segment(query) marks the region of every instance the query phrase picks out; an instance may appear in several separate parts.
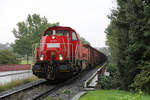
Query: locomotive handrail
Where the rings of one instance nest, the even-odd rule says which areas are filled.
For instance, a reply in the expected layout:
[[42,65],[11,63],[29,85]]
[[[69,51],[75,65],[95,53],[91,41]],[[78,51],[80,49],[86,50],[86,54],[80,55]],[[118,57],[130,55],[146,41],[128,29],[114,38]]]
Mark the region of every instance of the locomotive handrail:
[[[67,55],[66,45],[64,44],[64,49],[66,50],[64,50],[66,55]],[[62,37],[63,43],[65,43],[64,41],[64,37],[63,39]],[[65,57],[66,57],[67,56],[65,56]]]
[[76,61],[78,58],[78,45],[80,44],[77,43],[75,51],[75,63],[76,65]]

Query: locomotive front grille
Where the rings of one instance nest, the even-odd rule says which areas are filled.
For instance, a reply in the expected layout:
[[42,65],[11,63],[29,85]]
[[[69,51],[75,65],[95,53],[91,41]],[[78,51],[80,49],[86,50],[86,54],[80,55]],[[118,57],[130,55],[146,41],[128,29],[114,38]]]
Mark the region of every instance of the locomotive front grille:
[[60,48],[60,43],[47,43],[47,48]]

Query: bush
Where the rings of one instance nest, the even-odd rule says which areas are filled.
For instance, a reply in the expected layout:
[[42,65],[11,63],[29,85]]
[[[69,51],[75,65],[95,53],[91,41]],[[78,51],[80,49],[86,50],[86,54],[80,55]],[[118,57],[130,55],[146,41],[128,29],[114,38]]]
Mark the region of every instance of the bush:
[[16,64],[20,63],[20,62],[17,55],[12,52],[8,50],[0,50],[0,64]]
[[120,78],[118,73],[117,68],[113,67],[109,64],[108,66],[107,64],[107,71],[111,73],[110,74],[109,76],[101,75],[99,75],[98,82],[98,87],[102,88],[103,89],[119,89],[120,83]]
[[142,90],[142,91],[150,94],[150,63],[148,62],[143,63],[145,64],[139,65],[139,68],[141,68],[141,72],[137,75],[136,76],[134,79],[134,83],[132,85],[131,83],[131,88],[132,86],[135,90],[139,91],[137,90]]

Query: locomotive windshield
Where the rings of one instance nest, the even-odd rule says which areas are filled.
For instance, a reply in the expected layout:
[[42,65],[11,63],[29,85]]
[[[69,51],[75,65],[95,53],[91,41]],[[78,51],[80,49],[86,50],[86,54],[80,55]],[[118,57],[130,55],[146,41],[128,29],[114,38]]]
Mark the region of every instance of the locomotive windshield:
[[67,30],[52,30],[54,31],[50,30],[46,32],[45,35],[46,36],[50,36],[54,35],[59,36],[69,36],[69,31]]

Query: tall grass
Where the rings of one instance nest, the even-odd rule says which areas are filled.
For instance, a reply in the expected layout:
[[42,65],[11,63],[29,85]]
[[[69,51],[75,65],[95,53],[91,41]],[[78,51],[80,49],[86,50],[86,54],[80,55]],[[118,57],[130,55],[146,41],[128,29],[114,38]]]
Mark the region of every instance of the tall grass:
[[25,79],[18,80],[14,80],[8,83],[2,84],[0,84],[0,92],[5,91],[14,87],[28,83],[34,81],[38,80],[38,78],[34,76],[33,77]]

